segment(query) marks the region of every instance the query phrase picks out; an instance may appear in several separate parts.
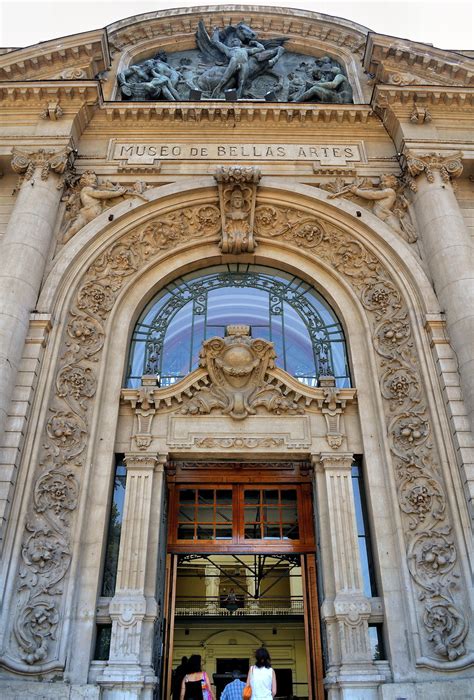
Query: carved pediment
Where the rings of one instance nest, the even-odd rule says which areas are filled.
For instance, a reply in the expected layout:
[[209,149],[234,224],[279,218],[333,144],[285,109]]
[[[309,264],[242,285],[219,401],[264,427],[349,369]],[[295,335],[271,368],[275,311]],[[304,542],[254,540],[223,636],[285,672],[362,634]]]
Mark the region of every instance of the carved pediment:
[[272,343],[260,338],[251,338],[249,325],[227,326],[227,337],[214,337],[204,341],[200,354],[200,367],[183,380],[171,386],[159,388],[155,376],[142,377],[142,386],[136,389],[122,389],[122,399],[131,405],[136,417],[136,428],[133,436],[139,449],[146,449],[151,443],[151,426],[154,415],[158,412],[171,412],[183,416],[205,416],[214,415],[227,416],[238,422],[252,416],[269,414],[291,416],[301,415],[309,411],[321,413],[326,419],[328,444],[336,450],[343,442],[340,420],[347,404],[355,400],[357,390],[336,388],[334,377],[320,377],[320,388],[308,387],[274,365],[276,355]]

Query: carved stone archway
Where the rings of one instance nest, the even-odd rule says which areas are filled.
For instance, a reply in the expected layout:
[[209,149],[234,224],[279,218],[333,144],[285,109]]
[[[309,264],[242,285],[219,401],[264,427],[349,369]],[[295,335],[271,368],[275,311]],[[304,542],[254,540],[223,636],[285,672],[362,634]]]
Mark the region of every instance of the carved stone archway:
[[[419,339],[414,331],[410,294],[400,286],[400,276],[386,262],[388,248],[378,255],[368,227],[374,217],[366,214],[362,225],[347,226],[347,212],[337,224],[337,207],[324,211],[309,197],[275,194],[262,190],[255,211],[255,232],[257,244],[277,247],[313,260],[330,271],[356,297],[370,330],[384,413],[384,421],[403,531],[407,570],[410,574],[419,635],[418,663],[437,668],[461,667],[473,662],[463,646],[469,629],[465,613],[465,593],[443,470],[446,458],[428,397]],[[64,667],[61,633],[71,574],[73,542],[78,537],[76,512],[85,492],[81,479],[89,453],[88,443],[94,430],[92,420],[98,409],[94,406],[113,308],[144,271],[159,264],[170,267],[170,252],[176,258],[199,246],[219,255],[216,244],[220,228],[220,215],[215,195],[184,207],[181,202],[164,213],[151,213],[109,240],[103,234],[97,254],[83,267],[64,319],[57,365],[50,387],[50,397],[38,446],[39,454],[28,509],[25,516],[19,570],[9,589],[16,599],[9,650],[4,654],[2,663],[9,668],[36,674]]]

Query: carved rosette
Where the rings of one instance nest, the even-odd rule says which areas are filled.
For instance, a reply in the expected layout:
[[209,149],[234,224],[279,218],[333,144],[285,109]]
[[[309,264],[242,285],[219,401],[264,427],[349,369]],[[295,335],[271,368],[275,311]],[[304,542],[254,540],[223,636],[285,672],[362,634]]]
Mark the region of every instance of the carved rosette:
[[[42,180],[47,180],[51,172],[61,175],[65,172],[73,149],[68,146],[58,151],[54,150],[39,149],[33,152],[24,151],[16,147],[13,148],[12,153],[11,167],[15,173],[23,176],[26,181],[31,180],[36,170],[40,168],[40,176]],[[64,181],[60,178],[57,185],[58,189],[62,188]]]
[[[71,562],[73,533],[81,485],[81,472],[85,461],[93,399],[96,393],[98,365],[105,339],[108,316],[123,285],[153,258],[178,245],[200,238],[218,237],[221,213],[214,203],[181,209],[156,218],[114,243],[93,263],[80,282],[63,334],[62,348],[51,395],[33,493],[28,510],[17,582],[16,611],[13,624],[12,646],[3,662],[8,665],[10,659],[17,668],[19,659],[24,662],[23,671],[37,673],[40,669],[61,668],[57,644],[60,635],[68,574]],[[28,172],[30,177],[43,157],[45,177],[49,169],[59,173],[65,164],[44,151],[37,161],[21,153],[16,154],[17,172]],[[149,437],[149,421],[154,411],[145,389],[137,406],[137,445],[141,450]]]
[[[2,662],[23,671],[34,673],[63,666],[58,647],[66,596],[77,505],[81,488],[81,468],[84,464],[99,363],[105,339],[107,319],[121,289],[152,260],[170,249],[199,239],[216,240],[221,227],[221,214],[214,202],[173,211],[152,220],[114,242],[93,262],[81,280],[64,331],[62,348],[49,403],[34,486],[26,520],[17,584],[11,647]],[[311,252],[338,271],[353,288],[367,312],[377,356],[385,414],[405,531],[408,567],[419,596],[422,648],[427,657],[447,661],[463,655],[468,626],[459,585],[461,575],[443,479],[431,436],[432,428],[406,304],[380,260],[353,236],[302,211],[263,204],[255,209],[255,235],[288,242]],[[225,347],[208,346],[216,374],[224,374],[232,387],[232,401],[223,390],[220,400],[237,418],[248,414],[249,398],[236,400],[235,383],[255,374],[246,372],[256,357],[261,366],[262,354],[272,361],[264,341],[253,340],[241,334],[238,362],[245,374],[226,372],[236,367],[233,357],[227,358]],[[258,398],[276,412],[298,410],[280,403],[289,400],[275,395],[275,385],[268,386]],[[248,357],[240,356],[249,343],[254,343]],[[203,404],[195,403],[195,412],[201,412]]]
[[[435,180],[434,172],[438,171],[443,182],[448,182],[452,179],[458,177],[462,174],[463,168],[462,161],[463,155],[460,151],[449,154],[436,153],[422,154],[417,154],[409,150],[404,153],[406,169],[412,178],[417,178],[420,174],[424,174],[429,183],[433,183]],[[416,183],[412,181],[412,189],[416,190]]]
[[255,248],[254,230],[254,218],[257,188],[261,175],[260,170],[253,166],[221,166],[216,171],[215,178],[218,185],[221,213],[222,229],[221,240],[219,244],[223,253],[237,254],[254,252]]
[[[340,273],[355,291],[367,313],[371,326],[373,343],[378,361],[379,380],[398,491],[399,506],[405,525],[408,568],[418,595],[420,610],[418,619],[425,633],[421,635],[423,655],[436,661],[452,661],[464,655],[468,623],[464,609],[465,598],[459,584],[461,574],[443,479],[439,465],[440,459],[435,449],[430,416],[418,358],[413,340],[408,309],[401,294],[382,263],[368,248],[348,234],[301,211],[261,204],[256,207],[255,226],[257,238],[286,241],[308,250]],[[459,174],[461,165],[457,153],[455,157],[435,160],[436,166],[449,177]],[[411,164],[413,175],[434,167],[433,161],[420,160]],[[314,237],[299,234],[312,229]]]

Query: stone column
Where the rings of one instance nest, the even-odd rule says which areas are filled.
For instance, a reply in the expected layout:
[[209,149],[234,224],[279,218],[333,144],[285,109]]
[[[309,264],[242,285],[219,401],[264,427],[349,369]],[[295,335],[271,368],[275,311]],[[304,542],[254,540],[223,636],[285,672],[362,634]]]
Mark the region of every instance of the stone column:
[[219,606],[218,597],[219,599],[220,577],[220,573],[218,568],[212,564],[206,564],[205,569],[205,577],[206,605],[207,611],[211,613],[216,613]]
[[51,242],[63,185],[60,175],[65,171],[72,149],[67,147],[57,151],[40,149],[35,152],[24,152],[17,149],[13,150],[12,167],[15,172],[24,176],[1,246],[0,285],[0,443],[2,440],[18,367],[27,333],[30,313],[35,310],[40,287]]
[[326,558],[323,564],[325,587],[327,578],[332,575],[333,581],[326,587],[333,592],[326,595],[322,608],[322,617],[326,624],[328,641],[329,667],[325,681],[330,700],[355,697],[363,697],[369,700],[378,698],[377,687],[383,679],[378,673],[373,663],[368,632],[368,621],[371,610],[371,604],[364,594],[351,475],[353,455],[345,453],[324,453],[314,458],[316,469],[321,471],[324,477],[326,506],[323,510],[328,521],[321,524],[322,535],[326,537]]
[[161,487],[164,477],[164,458],[146,453],[128,453],[125,458],[127,469],[127,480],[115,595],[110,603],[110,614],[112,621],[112,630],[109,662],[99,683],[103,688],[103,697],[112,700],[151,700],[156,679],[152,666],[152,629],[157,616],[156,598],[145,595],[145,586],[148,546],[150,531],[152,494],[157,485],[155,480],[160,480]]
[[433,154],[420,154],[408,151],[405,153],[407,170],[417,180],[412,182],[414,193],[414,208],[420,236],[434,287],[442,309],[446,314],[447,331],[457,356],[462,383],[463,395],[470,418],[471,429],[474,429],[474,274],[473,270],[474,254],[473,246],[451,183],[451,179],[462,174],[461,152],[448,155]]

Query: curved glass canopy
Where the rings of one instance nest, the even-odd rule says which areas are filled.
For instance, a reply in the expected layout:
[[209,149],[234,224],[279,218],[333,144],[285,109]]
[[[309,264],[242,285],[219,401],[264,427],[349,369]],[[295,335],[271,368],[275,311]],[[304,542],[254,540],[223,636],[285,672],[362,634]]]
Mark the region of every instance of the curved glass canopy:
[[254,338],[260,337],[273,342],[277,355],[276,364],[305,384],[316,387],[319,375],[333,374],[339,387],[350,386],[345,340],[341,325],[331,307],[309,284],[292,275],[266,267],[239,263],[212,267],[183,276],[164,287],[146,307],[133,331],[126,382],[127,387],[138,387],[143,374],[157,375],[161,386],[167,386],[183,378],[198,367],[200,349],[203,341],[214,336],[224,336],[228,324],[246,324],[251,326],[251,333]]

